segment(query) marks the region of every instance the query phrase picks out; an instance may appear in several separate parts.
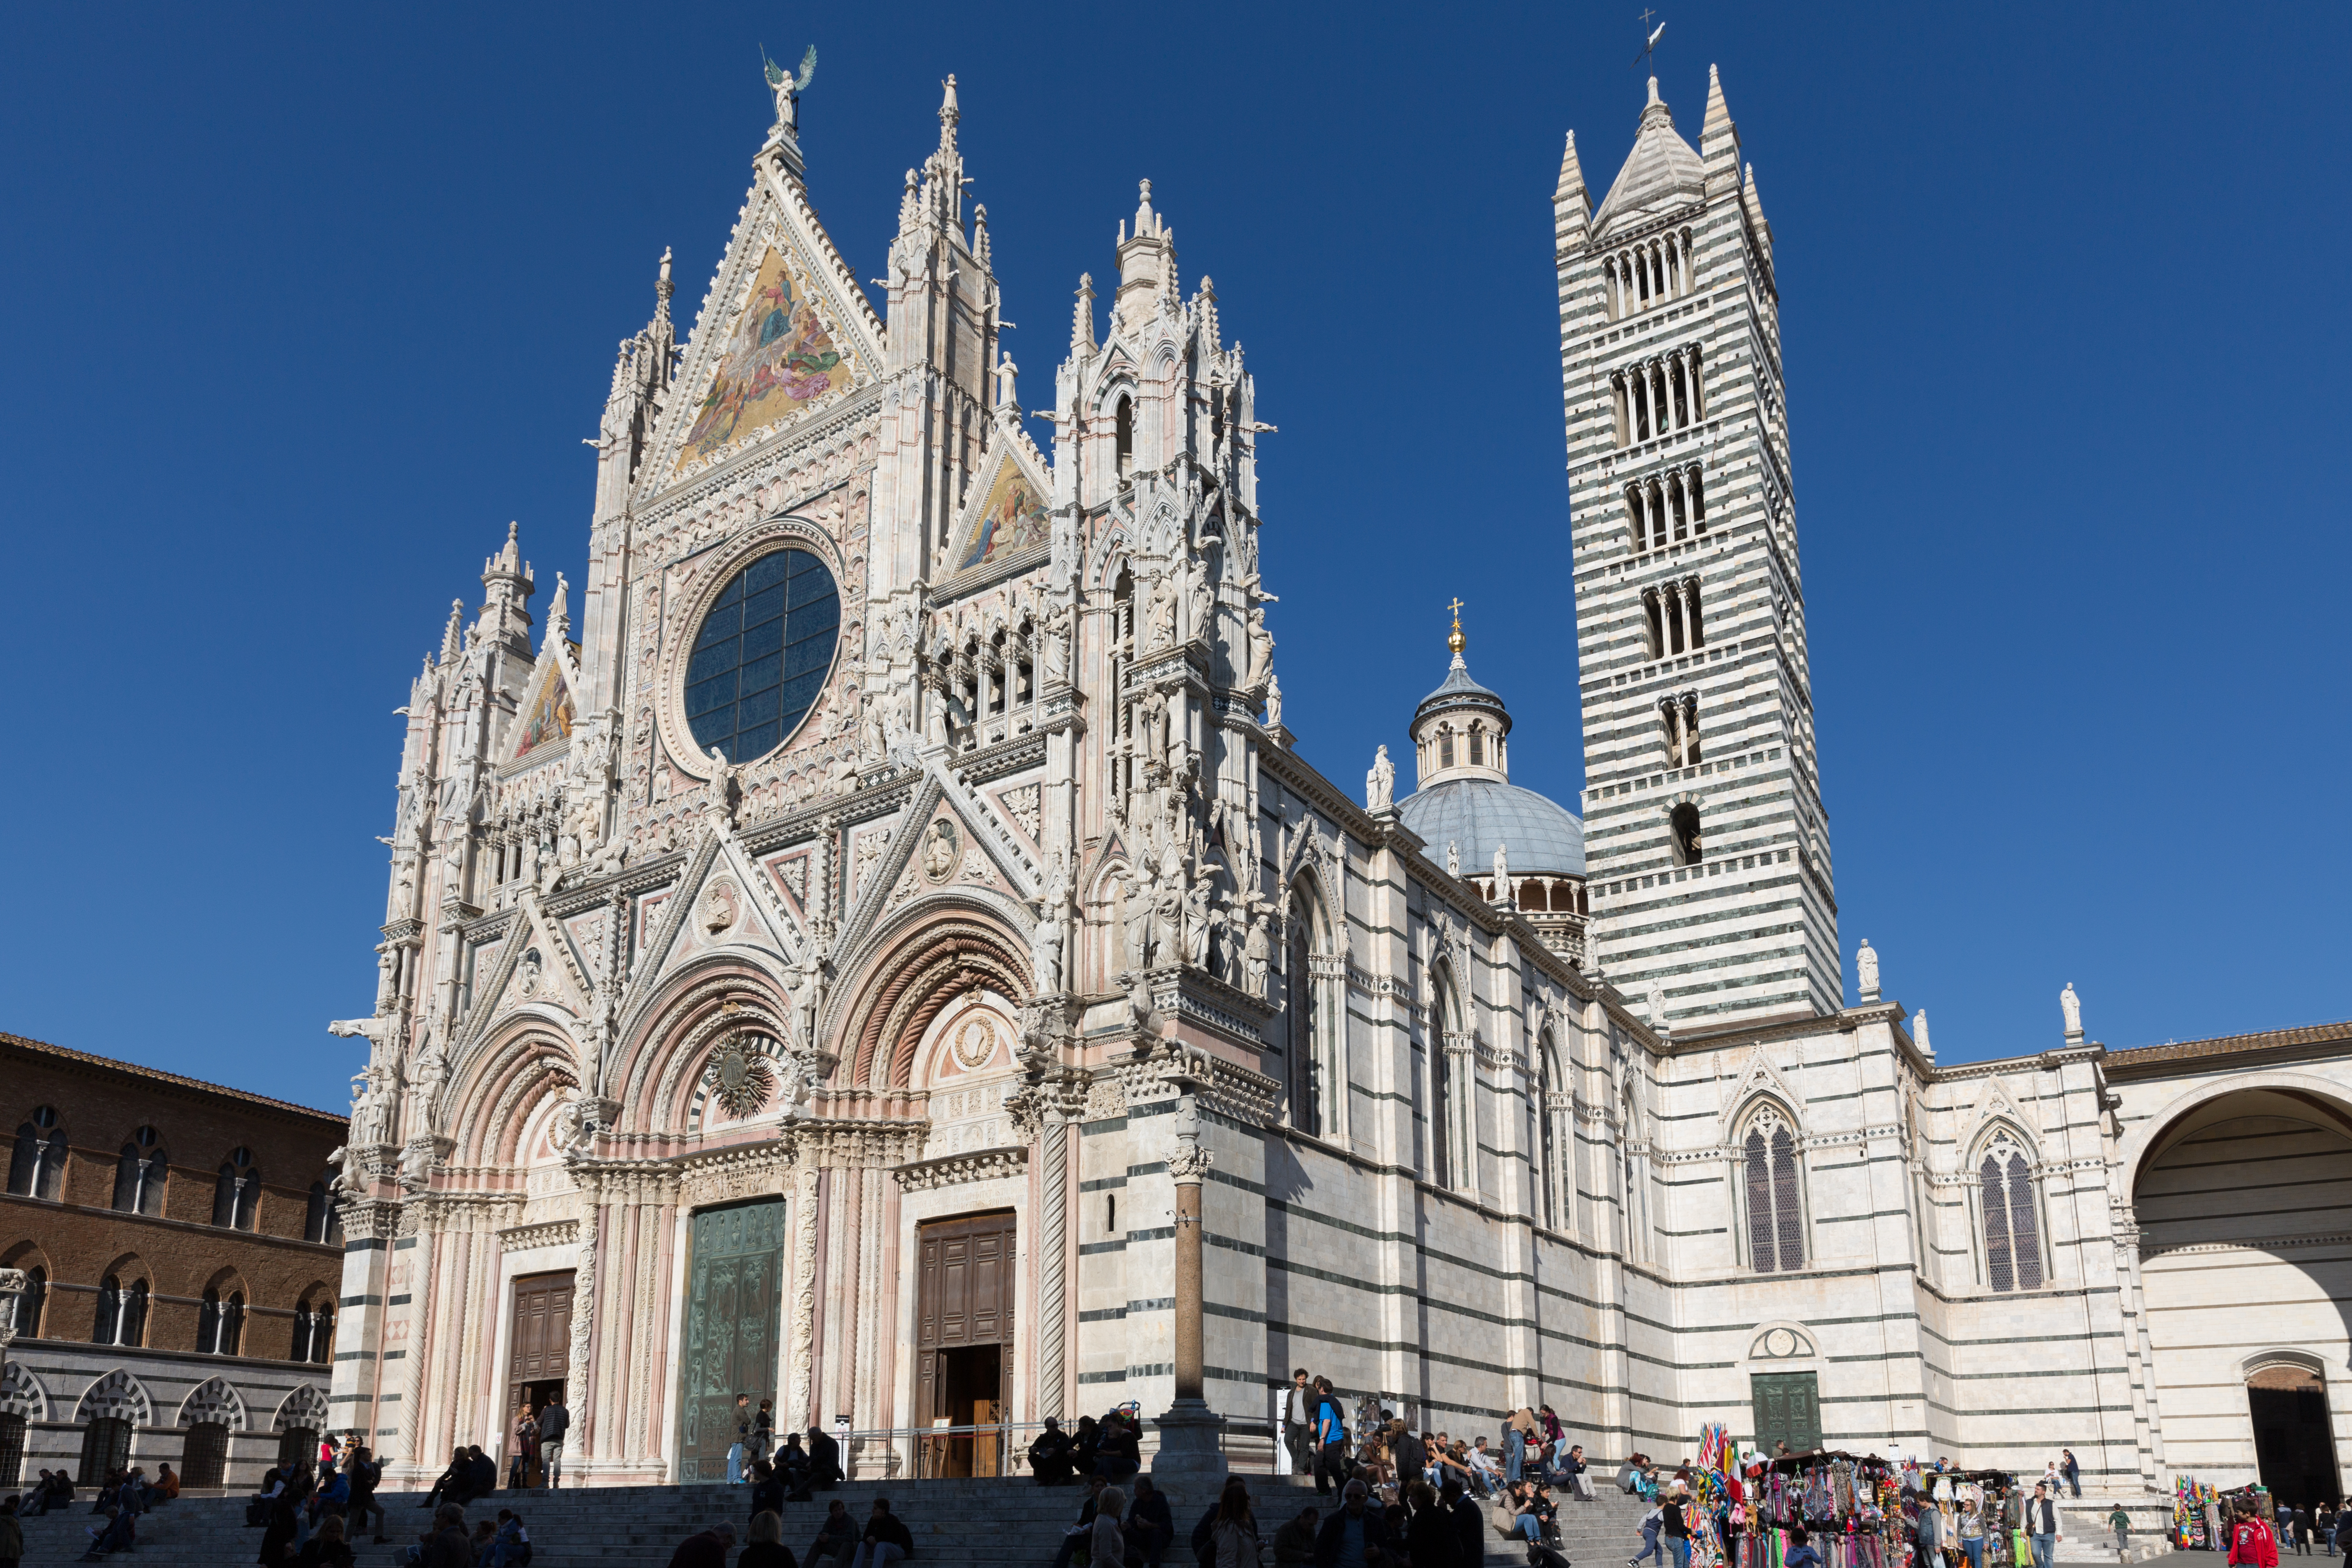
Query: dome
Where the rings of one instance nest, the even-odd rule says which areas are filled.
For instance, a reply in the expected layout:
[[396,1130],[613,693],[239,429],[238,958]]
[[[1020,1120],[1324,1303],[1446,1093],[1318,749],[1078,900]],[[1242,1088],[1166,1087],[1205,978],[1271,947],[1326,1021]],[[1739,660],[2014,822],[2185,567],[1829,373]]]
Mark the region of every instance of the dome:
[[1399,802],[1398,810],[1405,825],[1426,842],[1430,855],[1442,862],[1448,842],[1458,844],[1464,875],[1486,875],[1498,842],[1505,846],[1510,876],[1584,876],[1586,870],[1582,823],[1566,808],[1532,791],[1491,778],[1456,777],[1436,782]]

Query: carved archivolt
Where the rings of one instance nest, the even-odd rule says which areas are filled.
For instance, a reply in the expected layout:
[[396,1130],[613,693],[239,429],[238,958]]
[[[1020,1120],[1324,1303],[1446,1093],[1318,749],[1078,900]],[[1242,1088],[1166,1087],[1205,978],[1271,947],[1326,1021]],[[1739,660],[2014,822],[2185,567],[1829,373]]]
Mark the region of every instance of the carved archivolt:
[[187,1395],[179,1411],[176,1425],[184,1427],[202,1423],[216,1423],[239,1433],[247,1429],[245,1401],[236,1389],[220,1377],[215,1376],[199,1384]]
[[992,923],[961,912],[911,928],[875,967],[837,1037],[849,1085],[901,1088],[909,1084],[915,1051],[933,1018],[949,1002],[969,992],[983,988],[1017,1001],[1031,994],[1023,945]]
[[37,1381],[22,1363],[11,1361],[0,1372],[0,1414],[18,1416],[29,1422],[45,1421],[47,1417],[47,1401],[46,1394]]
[[328,1426],[330,1409],[326,1397],[310,1383],[304,1383],[293,1390],[279,1405],[272,1421],[272,1430],[280,1433],[295,1429],[306,1429],[315,1432],[324,1432]]
[[152,1405],[145,1387],[124,1370],[117,1368],[93,1383],[79,1400],[75,1419],[79,1424],[97,1419],[123,1419],[137,1426],[152,1426]]

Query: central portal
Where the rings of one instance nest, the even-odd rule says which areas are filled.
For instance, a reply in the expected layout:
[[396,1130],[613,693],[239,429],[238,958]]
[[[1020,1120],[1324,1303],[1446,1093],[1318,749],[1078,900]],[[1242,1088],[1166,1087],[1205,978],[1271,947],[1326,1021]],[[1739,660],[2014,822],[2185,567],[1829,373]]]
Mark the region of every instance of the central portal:
[[779,1197],[694,1213],[691,1221],[679,1389],[679,1482],[726,1481],[730,1451],[737,1439],[736,1399],[748,1394],[748,1422],[762,1402],[775,1397],[780,1340],[784,1205]]
[[[987,1426],[1003,1419],[1007,1366],[1013,1340],[1015,1217],[1007,1211],[925,1224],[919,1229],[917,1331],[919,1423],[934,1428]],[[1002,1467],[1000,1436],[985,1433],[948,1434],[925,1444],[920,1474],[961,1477],[998,1475]]]

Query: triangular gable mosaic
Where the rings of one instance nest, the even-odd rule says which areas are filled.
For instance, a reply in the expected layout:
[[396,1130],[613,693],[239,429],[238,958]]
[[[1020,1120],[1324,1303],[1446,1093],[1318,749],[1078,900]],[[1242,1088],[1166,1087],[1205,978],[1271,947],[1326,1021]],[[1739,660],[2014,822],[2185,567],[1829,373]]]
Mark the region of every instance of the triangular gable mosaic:
[[[551,650],[542,656],[527,699],[520,710],[522,718],[516,732],[516,743],[508,755],[509,761],[519,760],[551,742],[568,739],[574,724],[575,713],[570,687],[563,673],[563,662],[551,656]],[[576,658],[577,645],[572,645]]]
[[848,392],[877,378],[879,337],[864,300],[796,200],[787,203],[764,180],[754,191],[695,326],[665,441],[671,449],[662,483],[679,478],[839,401]]
[[977,569],[1050,543],[1050,523],[1046,502],[1051,489],[1022,459],[1013,442],[1000,439],[992,468],[983,487],[976,487],[951,559],[954,571]]

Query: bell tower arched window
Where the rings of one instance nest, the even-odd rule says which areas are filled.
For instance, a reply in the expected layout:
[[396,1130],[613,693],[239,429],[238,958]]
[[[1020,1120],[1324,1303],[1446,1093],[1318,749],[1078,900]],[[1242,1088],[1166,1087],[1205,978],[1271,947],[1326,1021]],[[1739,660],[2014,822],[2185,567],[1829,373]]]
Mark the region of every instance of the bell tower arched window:
[[1801,1269],[1804,1264],[1804,1230],[1799,1190],[1796,1140],[1793,1131],[1776,1108],[1768,1106],[1750,1121],[1741,1143],[1743,1194],[1750,1262],[1757,1273]]
[[1980,1160],[1978,1173],[1983,1219],[1987,1280],[1995,1292],[2040,1289],[2044,1279],[2031,1161],[2005,1131],[1998,1134]]

